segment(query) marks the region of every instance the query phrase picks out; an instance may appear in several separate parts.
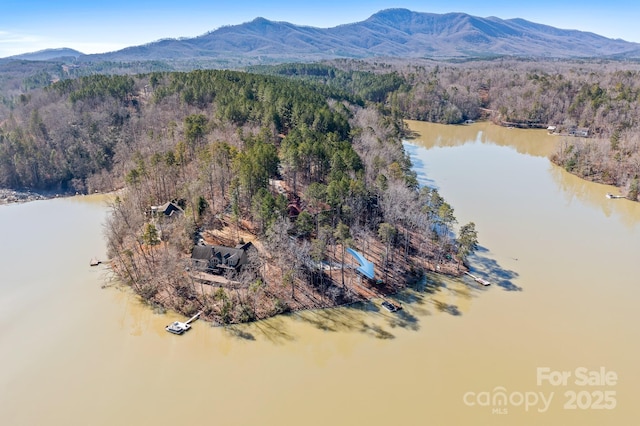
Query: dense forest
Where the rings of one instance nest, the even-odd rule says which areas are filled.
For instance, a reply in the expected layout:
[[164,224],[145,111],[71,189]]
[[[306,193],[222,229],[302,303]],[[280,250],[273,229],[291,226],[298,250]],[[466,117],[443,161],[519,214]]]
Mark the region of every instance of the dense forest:
[[[269,73],[340,88],[367,101],[383,102],[389,113],[403,118],[451,124],[457,124],[469,120],[488,119],[499,125],[529,128],[555,128],[554,132],[564,138],[558,151],[551,159],[568,171],[590,180],[617,186],[623,189],[629,199],[638,200],[638,179],[640,169],[640,64],[629,62],[548,61],[500,58],[490,61],[470,61],[455,63],[430,61],[372,60],[365,61],[337,60],[327,64],[285,65],[270,67],[253,67],[253,71]],[[589,136],[588,138],[568,137],[575,134]]]
[[[489,119],[500,125],[524,127],[554,127],[559,135],[588,134],[588,139],[564,137],[560,148],[552,160],[573,173],[590,180],[615,185],[623,189],[630,199],[636,199],[640,145],[638,127],[640,92],[640,65],[632,62],[548,61],[499,58],[493,60],[471,61],[455,63],[424,60],[337,60],[321,64],[289,64],[248,68],[251,73],[282,77],[312,85],[317,95],[357,105],[376,104],[395,120],[405,118],[453,124],[468,120]],[[103,128],[118,133],[118,112],[112,118],[96,111],[82,115],[69,103],[47,100],[43,93],[32,89],[46,86],[54,79],[63,83],[76,76],[101,72],[116,73],[125,77],[131,72],[149,69],[165,69],[170,67],[165,63],[99,64],[66,66],[56,63],[21,62],[2,64],[0,75],[0,142],[0,178],[1,187],[51,189],[60,191],[102,189],[112,185],[108,176],[119,176],[118,172],[104,175],[103,171],[111,168],[113,144],[117,143],[117,135],[105,136]],[[132,103],[138,102],[135,96],[149,96],[149,86],[146,93],[144,87],[137,87]],[[66,128],[55,129],[60,122],[69,123]],[[39,103],[50,110],[44,114]]]

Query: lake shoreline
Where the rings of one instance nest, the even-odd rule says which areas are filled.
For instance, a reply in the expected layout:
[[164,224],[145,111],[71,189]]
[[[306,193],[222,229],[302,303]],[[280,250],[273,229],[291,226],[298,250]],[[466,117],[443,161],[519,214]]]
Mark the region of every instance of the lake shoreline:
[[[265,277],[265,286],[260,292],[268,296],[253,305],[253,316],[240,321],[237,317],[227,322],[217,310],[220,304],[228,303],[228,299],[217,300],[216,293],[221,290],[248,291],[244,286],[234,286],[232,280],[227,283],[214,283],[205,279],[197,279],[187,273],[183,278],[184,285],[190,289],[191,299],[185,299],[165,292],[146,297],[145,287],[139,283],[132,284],[120,283],[139,297],[141,302],[152,310],[170,312],[190,317],[201,311],[201,319],[215,326],[225,326],[252,323],[283,315],[300,312],[321,310],[352,306],[359,303],[372,303],[380,307],[375,301],[393,300],[400,293],[417,285],[431,273],[446,279],[460,279],[468,270],[467,266],[454,258],[448,259],[422,259],[411,255],[407,259],[397,259],[395,267],[400,268],[384,280],[380,279],[376,281],[359,278],[350,265],[344,265],[350,277],[345,280],[345,285],[341,286],[341,269],[337,266],[326,275],[327,284],[332,283],[344,291],[343,296],[334,300],[321,293],[320,288],[300,280],[296,280],[294,295],[289,287],[285,287],[272,275],[276,275],[275,266],[268,267],[273,272]],[[369,246],[370,253],[383,252],[385,248],[380,244],[375,244],[370,241]],[[109,263],[105,265],[118,275],[119,266],[115,263]],[[383,270],[378,257],[371,255],[378,270]],[[276,310],[273,304],[274,300],[279,300],[283,309]],[[340,257],[328,259],[329,263],[336,264],[340,262]],[[188,261],[189,257],[184,254],[183,261]],[[229,298],[237,297],[232,292]],[[213,244],[221,241],[207,241]],[[402,306],[397,302],[393,301],[395,305]],[[260,246],[261,242],[253,241]]]
[[[640,205],[623,200],[607,200],[604,195],[613,189],[592,184],[565,172],[542,157],[554,141],[543,133],[478,126],[424,126],[418,149],[411,149],[419,181],[439,187],[461,222],[475,221],[482,249],[468,260],[472,272],[492,282],[490,288],[477,285],[468,277],[453,279],[429,273],[426,281],[390,297],[405,309],[393,314],[380,306],[380,300],[333,309],[308,310],[229,327],[198,321],[181,337],[164,331],[169,323],[186,319],[174,310],[160,313],[142,302],[125,283],[116,282],[106,263],[90,268],[89,257],[108,260],[102,225],[110,211],[103,197],[95,194],[0,207],[2,294],[0,301],[0,352],[6,367],[0,373],[0,424],[170,424],[191,424],[214,418],[223,424],[264,424],[303,423],[313,426],[331,423],[381,425],[398,422],[413,426],[428,420],[433,424],[562,425],[634,424],[639,412],[632,400],[638,391],[638,366],[631,354],[640,353],[635,302],[639,298],[637,244],[640,239]],[[515,400],[526,392],[556,393],[545,414],[522,405],[482,406],[476,397],[493,394],[500,387]],[[614,392],[618,405],[614,410],[565,409],[566,393]],[[602,366],[620,377],[616,386],[582,386],[576,383],[575,369],[597,370]],[[538,367],[573,373],[565,386],[537,385]],[[34,240],[45,256],[34,257]],[[404,392],[402,397],[389,396],[390,389]],[[508,415],[496,414],[493,409],[508,409]],[[386,407],[374,412],[372,404]]]
[[46,200],[56,198],[73,196],[75,194],[69,193],[63,193],[47,191],[39,191],[24,189],[20,190],[0,188],[0,205],[28,202],[42,200]]

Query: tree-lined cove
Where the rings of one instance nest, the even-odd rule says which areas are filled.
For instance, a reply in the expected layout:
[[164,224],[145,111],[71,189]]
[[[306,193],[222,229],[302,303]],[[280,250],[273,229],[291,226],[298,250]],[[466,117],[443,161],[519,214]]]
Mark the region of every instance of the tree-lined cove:
[[[108,258],[101,227],[109,213],[103,197],[78,197],[3,206],[0,211],[2,282],[0,354],[8,367],[0,372],[0,419],[3,424],[105,424],[193,423],[209,417],[225,424],[325,424],[329,422],[383,424],[394,421],[416,426],[427,421],[440,424],[624,424],[638,417],[636,406],[638,367],[633,355],[640,350],[634,304],[638,298],[636,248],[640,230],[639,204],[604,197],[613,188],[586,182],[551,164],[546,157],[561,140],[540,131],[508,129],[487,124],[448,126],[409,122],[417,137],[404,142],[419,182],[433,186],[454,206],[459,223],[475,222],[481,248],[468,259],[471,270],[493,281],[487,289],[465,278],[458,280],[431,273],[423,285],[399,293],[393,298],[405,308],[392,315],[376,302],[335,309],[304,311],[247,324],[213,328],[197,321],[186,336],[177,337],[163,331],[169,322],[186,318],[171,311],[161,315],[140,302],[139,297],[116,286],[102,289],[109,268],[88,266],[88,257]],[[614,386],[577,385],[577,374],[563,385],[543,379],[538,386],[538,371],[600,371],[601,367],[617,376]],[[501,387],[508,396],[543,392],[548,410],[509,404],[506,415],[494,414],[491,406],[484,405],[483,394],[497,395]],[[567,393],[615,392],[616,407],[610,411],[572,405]],[[36,263],[23,253],[32,251],[33,238],[25,238],[25,229],[37,236],[39,249],[47,253]]]

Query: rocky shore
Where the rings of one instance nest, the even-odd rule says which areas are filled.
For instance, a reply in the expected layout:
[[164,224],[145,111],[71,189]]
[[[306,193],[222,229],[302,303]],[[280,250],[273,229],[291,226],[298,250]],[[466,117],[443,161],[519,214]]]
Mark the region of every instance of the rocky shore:
[[0,205],[25,202],[48,199],[57,197],[62,196],[62,194],[52,193],[42,193],[30,191],[23,191],[7,189],[0,189]]

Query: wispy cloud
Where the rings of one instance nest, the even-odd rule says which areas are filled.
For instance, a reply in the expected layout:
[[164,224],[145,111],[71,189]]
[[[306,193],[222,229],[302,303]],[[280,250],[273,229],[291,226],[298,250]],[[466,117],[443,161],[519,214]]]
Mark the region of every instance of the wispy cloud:
[[0,43],[31,43],[39,41],[41,39],[37,36],[16,33],[0,30]]
[[32,34],[27,34],[0,30],[0,58],[52,48],[72,48],[84,53],[103,53],[121,49],[128,46],[122,43],[99,42],[81,41],[74,41],[44,37]]
[[46,48],[46,40],[38,36],[31,34],[18,33],[0,30],[0,57],[4,57],[24,53],[28,51],[38,50]]

